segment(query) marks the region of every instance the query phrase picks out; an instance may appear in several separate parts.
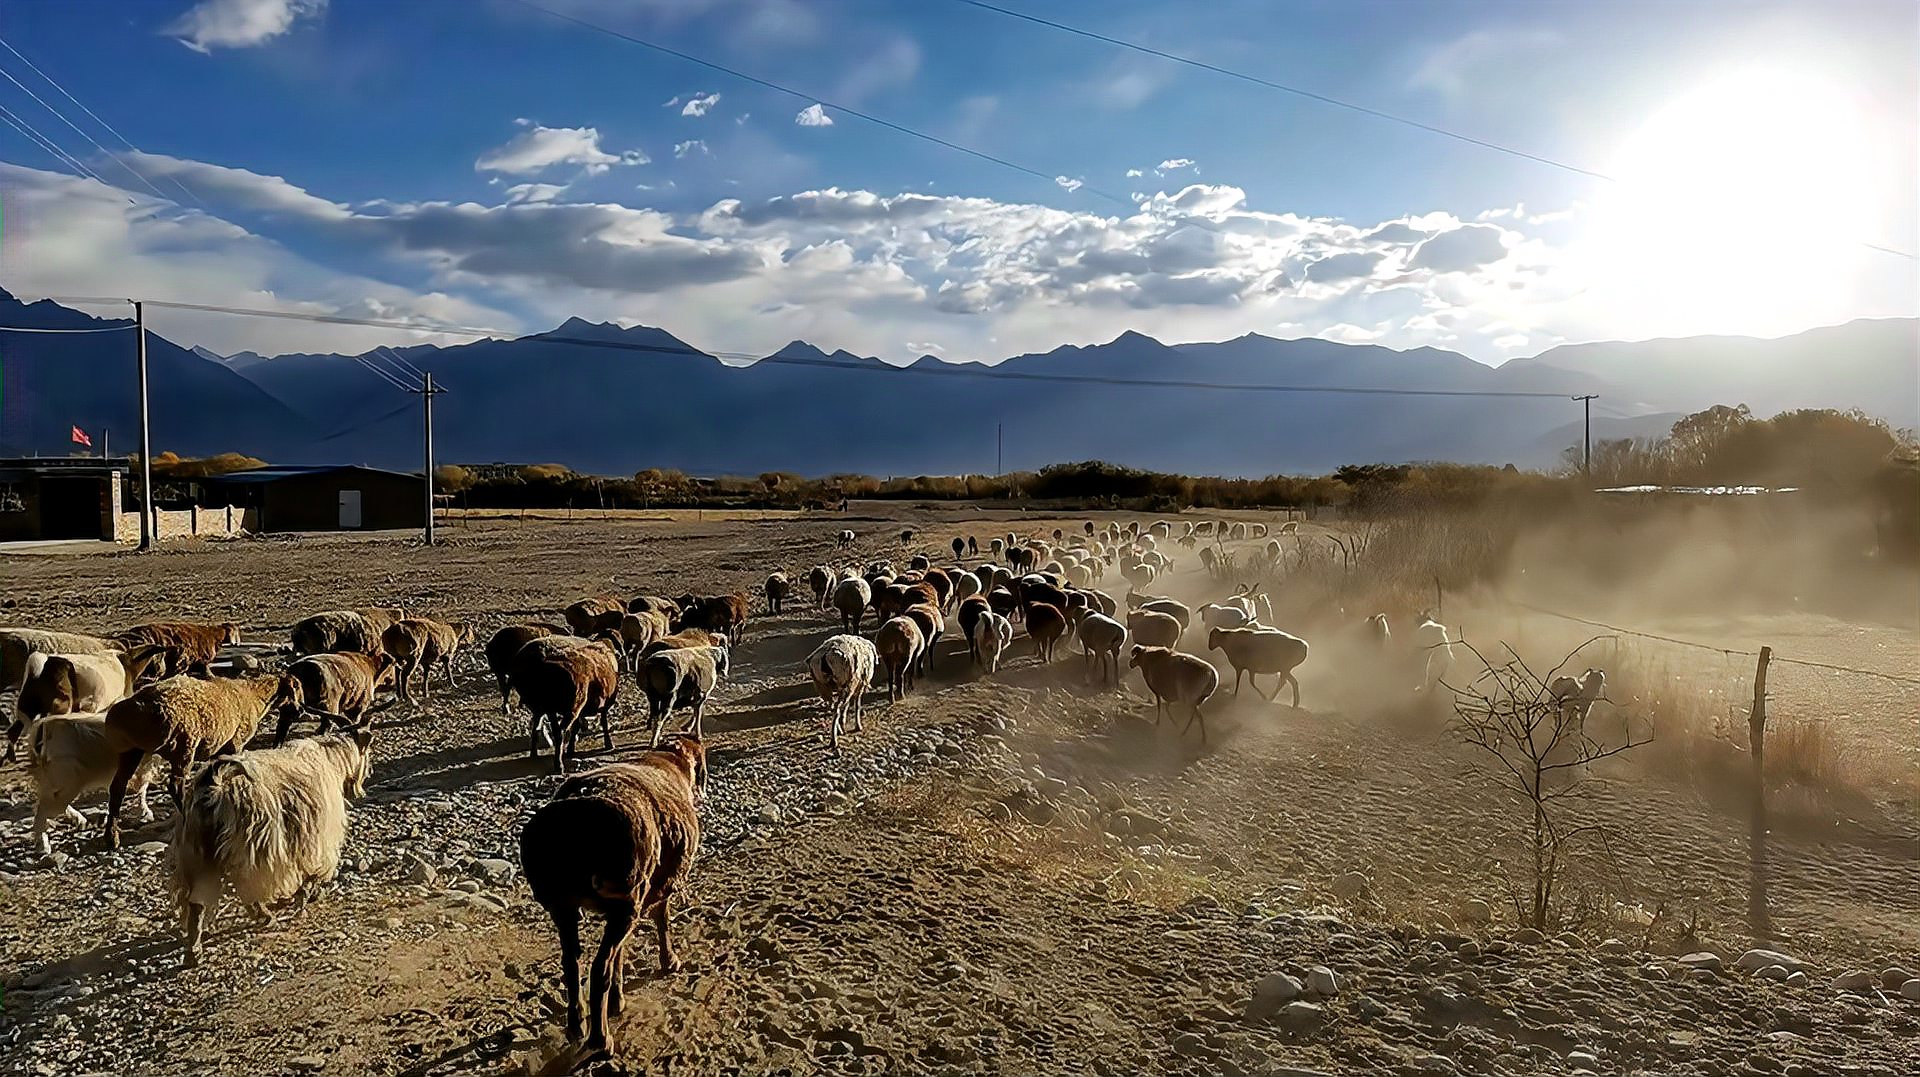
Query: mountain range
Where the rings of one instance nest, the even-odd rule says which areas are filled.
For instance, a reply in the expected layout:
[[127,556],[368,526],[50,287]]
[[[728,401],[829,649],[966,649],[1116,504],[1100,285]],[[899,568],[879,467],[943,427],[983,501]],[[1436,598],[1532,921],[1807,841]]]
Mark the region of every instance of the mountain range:
[[[988,366],[922,358],[905,367],[795,341],[760,362],[732,366],[659,330],[574,319],[547,333],[447,347],[413,346],[395,352],[448,391],[434,400],[437,459],[443,462],[551,462],[602,475],[671,466],[693,474],[854,471],[880,475],[981,473],[1092,458],[1159,470],[1232,475],[1319,472],[1350,462],[1429,460],[1549,466],[1582,437],[1582,407],[1569,397],[1595,392],[1594,438],[1660,435],[1678,415],[1717,403],[1747,403],[1761,416],[1792,407],[1858,407],[1900,426],[1920,425],[1920,319],[1863,320],[1775,339],[1712,337],[1570,345],[1493,368],[1441,348],[1406,349],[1248,335],[1221,342],[1169,345],[1130,331],[1102,345],[1061,347]],[[354,463],[417,470],[420,458],[420,397],[403,393],[347,355],[222,355],[148,336],[154,449],[195,456],[234,450],[280,463]],[[131,332],[0,335],[0,454],[66,453],[70,426],[113,429],[115,446],[133,448],[137,413]],[[0,292],[0,327],[103,329],[122,326],[44,301],[26,305]],[[1433,395],[1278,391],[1273,387],[1416,390]],[[1545,393],[1547,397],[1450,395],[1470,392]]]

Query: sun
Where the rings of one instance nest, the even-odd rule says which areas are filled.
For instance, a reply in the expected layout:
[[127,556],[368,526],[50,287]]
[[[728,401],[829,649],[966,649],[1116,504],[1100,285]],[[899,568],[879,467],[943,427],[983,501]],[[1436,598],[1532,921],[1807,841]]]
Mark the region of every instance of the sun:
[[1847,268],[1861,264],[1862,241],[1874,233],[1888,171],[1875,142],[1867,107],[1831,80],[1787,70],[1737,70],[1706,83],[1656,108],[1624,142],[1608,172],[1614,179],[1599,196],[1584,245],[1596,285],[1640,320],[1679,332],[1720,331],[1764,332],[1805,327],[1803,317],[1827,308],[1854,284]]

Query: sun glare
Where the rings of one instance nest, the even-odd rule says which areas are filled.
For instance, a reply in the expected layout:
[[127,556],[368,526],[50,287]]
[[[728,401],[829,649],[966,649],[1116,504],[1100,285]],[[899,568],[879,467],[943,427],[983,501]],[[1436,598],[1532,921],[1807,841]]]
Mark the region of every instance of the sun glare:
[[1663,332],[1713,331],[1717,325],[1800,327],[1851,288],[1851,268],[1862,263],[1860,242],[1873,234],[1885,173],[1864,107],[1831,82],[1799,73],[1752,69],[1725,76],[1676,98],[1651,114],[1623,145],[1610,170],[1617,181],[1601,194],[1594,228],[1586,241],[1596,288]]

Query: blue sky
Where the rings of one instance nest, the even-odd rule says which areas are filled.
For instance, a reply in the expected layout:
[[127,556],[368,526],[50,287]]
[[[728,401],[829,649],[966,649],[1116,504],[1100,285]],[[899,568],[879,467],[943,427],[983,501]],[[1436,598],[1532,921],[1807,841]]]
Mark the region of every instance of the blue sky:
[[[0,128],[0,284],[22,295],[99,292],[536,330],[572,315],[658,324],[706,348],[762,353],[793,337],[902,360],[920,352],[982,360],[1139,329],[1172,341],[1261,333],[1454,348],[1491,362],[1572,340],[1708,332],[1776,334],[1851,317],[1915,313],[1916,264],[1859,243],[1915,250],[1916,10],[1910,3],[1618,2],[1005,2],[1007,6],[1256,74],[1620,177],[1611,184],[943,0],[543,0],[545,5],[803,90],[797,99],[499,0],[100,0],[62,4],[9,0],[0,35],[141,149],[115,161],[8,83],[0,102],[124,193],[84,178],[9,128]],[[413,334],[169,314],[164,332],[221,349],[357,348]],[[795,122],[817,99],[864,110],[1067,180],[1053,183],[881,129],[827,105],[823,125]],[[113,149],[121,146],[3,50],[0,65]]]

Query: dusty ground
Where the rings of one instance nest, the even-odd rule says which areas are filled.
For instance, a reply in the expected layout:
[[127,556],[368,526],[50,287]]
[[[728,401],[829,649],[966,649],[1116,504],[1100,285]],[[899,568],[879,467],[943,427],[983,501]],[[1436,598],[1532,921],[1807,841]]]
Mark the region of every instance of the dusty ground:
[[[1424,716],[1381,705],[1381,678],[1317,643],[1300,710],[1248,696],[1211,707],[1208,744],[1155,725],[1136,678],[1120,691],[1085,684],[1077,655],[1042,669],[1018,640],[1015,663],[990,680],[971,675],[963,652],[940,657],[932,686],[894,707],[876,702],[842,758],[829,756],[799,661],[831,628],[802,601],[797,612],[755,619],[709,726],[714,751],[707,848],[675,927],[688,968],[672,977],[637,976],[614,1060],[582,1063],[605,1072],[706,1073],[1910,1073],[1920,1040],[1920,1000],[1832,986],[1839,972],[1920,966],[1920,830],[1913,803],[1874,801],[1828,831],[1783,830],[1772,844],[1778,947],[1810,963],[1805,986],[1689,967],[1679,952],[1745,950],[1746,823],[1723,798],[1624,765],[1605,768],[1578,811],[1624,835],[1613,896],[1697,918],[1693,938],[1616,923],[1538,942],[1514,930],[1501,861],[1513,808],[1484,782],[1485,766]],[[157,881],[170,811],[107,854],[93,834],[58,828],[53,859],[27,849],[28,785],[17,765],[0,772],[0,1040],[0,1073],[562,1073],[577,1062],[559,1038],[557,946],[514,869],[518,825],[556,782],[524,757],[524,720],[501,716],[491,680],[468,668],[454,696],[382,713],[371,794],[356,806],[340,885],[301,916],[259,929],[230,914],[197,971],[178,968],[176,928]],[[756,587],[770,568],[846,562],[831,540],[842,525],[862,532],[858,558],[899,554],[898,529],[914,525],[930,553],[957,532],[1051,531],[1052,520],[961,521],[908,511],[906,520],[869,517],[467,522],[431,551],[386,535],[184,545],[155,555],[55,553],[0,559],[0,622],[98,631],[160,616],[237,620],[253,638],[278,639],[305,612],[379,601],[495,627],[594,593]],[[1793,673],[1776,685],[1780,708],[1842,710],[1859,750],[1911,751],[1920,699],[1897,683],[1865,688]],[[1919,651],[1911,628],[1791,618],[1710,627],[1804,653],[1911,674]],[[1332,970],[1337,994],[1282,998],[1315,965]],[[1512,611],[1466,611],[1469,628],[1507,635]],[[1165,590],[1214,598],[1190,564]],[[634,753],[642,735],[629,709],[613,756]],[[1557,645],[1559,630],[1530,620],[1510,633]],[[1494,924],[1475,923],[1469,902],[1494,905]]]

